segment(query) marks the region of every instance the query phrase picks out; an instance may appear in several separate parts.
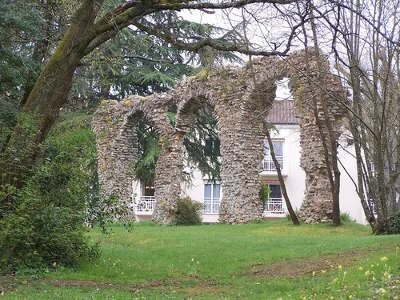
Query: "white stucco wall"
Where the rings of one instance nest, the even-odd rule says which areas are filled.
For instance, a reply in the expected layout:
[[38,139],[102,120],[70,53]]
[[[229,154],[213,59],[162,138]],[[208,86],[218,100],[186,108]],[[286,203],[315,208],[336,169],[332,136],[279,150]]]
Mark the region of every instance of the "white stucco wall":
[[[272,134],[272,139],[280,139],[284,141],[283,146],[283,167],[282,172],[284,176],[287,191],[292,205],[295,209],[299,209],[304,198],[305,184],[305,174],[300,165],[300,157],[301,153],[300,142],[300,130],[298,125],[276,125],[277,131]],[[365,217],[353,183],[340,165],[341,177],[340,204],[341,212],[349,214],[351,218],[362,224],[366,223]],[[182,183],[182,196],[187,196],[196,201],[203,203],[204,199],[204,182],[207,178],[203,177],[201,173],[198,169],[190,169],[188,167],[184,170],[192,174],[192,180],[188,183]],[[339,159],[346,168],[350,175],[356,180],[357,171],[356,170],[356,162],[354,156],[354,148],[351,146],[347,146],[345,139],[339,142],[346,148],[339,147]],[[203,222],[218,222],[218,215],[214,214],[203,214]],[[261,175],[270,179],[277,178],[276,173],[261,172]],[[139,183],[134,182],[133,186],[137,196],[141,194],[141,188]],[[223,196],[223,192],[221,189],[221,200]]]
[[[272,134],[272,139],[281,139],[284,141],[283,146],[283,155],[284,159],[282,172],[285,178],[285,182],[290,200],[294,209],[300,209],[304,197],[305,185],[305,174],[303,170],[300,166],[300,157],[301,153],[300,142],[300,130],[298,125],[276,125],[277,131]],[[341,175],[340,207],[342,213],[348,213],[352,219],[354,219],[359,223],[365,224],[366,222],[360,202],[356,193],[354,185],[342,167],[340,167]],[[184,194],[190,197],[194,200],[202,202],[204,193],[204,179],[201,173],[197,170],[193,171],[192,183],[183,187]],[[353,178],[356,178],[356,162],[353,156],[340,148],[339,151],[339,158]],[[206,222],[212,222],[218,219],[216,215],[204,215],[202,219]],[[275,173],[261,172],[261,175],[270,178],[277,178]],[[345,149],[354,155],[354,149],[350,146]]]
[[[305,174],[303,170],[300,166],[300,130],[298,125],[275,125],[277,131],[270,136],[274,139],[284,139],[283,148],[283,163],[282,174],[284,175],[285,183],[289,198],[294,209],[299,209],[303,200],[305,187]],[[262,172],[261,175],[266,175],[266,172]],[[274,178],[278,177],[274,172]]]
[[[182,183],[182,195],[190,197],[193,200],[203,203],[204,201],[204,183],[208,178],[204,177],[198,169],[190,170],[192,174],[192,181],[190,182]],[[206,214],[202,213],[202,221],[206,223],[213,223],[218,222],[219,215],[215,214]],[[222,199],[223,193],[221,188],[220,200]],[[189,172],[189,168],[188,169]]]
[[348,175],[343,167],[339,164],[339,168],[341,173],[341,183],[339,199],[340,199],[340,207],[341,213],[348,213],[351,218],[362,224],[367,224],[367,223],[361,204],[360,200],[357,194],[355,186],[351,178],[357,183],[357,169],[355,155],[354,146],[348,146],[345,140],[341,140],[338,152],[338,157],[341,162],[346,169],[348,173]]

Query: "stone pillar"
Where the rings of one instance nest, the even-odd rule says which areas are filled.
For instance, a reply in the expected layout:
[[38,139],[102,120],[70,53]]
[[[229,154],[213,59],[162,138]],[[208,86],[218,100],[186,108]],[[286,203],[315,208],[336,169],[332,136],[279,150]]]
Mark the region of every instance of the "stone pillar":
[[260,166],[262,157],[259,152],[262,151],[263,135],[253,128],[243,124],[240,129],[237,126],[237,134],[229,135],[220,134],[221,144],[222,164],[221,171],[222,195],[223,193],[220,211],[220,222],[227,223],[246,223],[262,217],[262,205],[259,199],[260,180],[258,175],[260,171]]
[[173,224],[175,221],[175,213],[177,200],[181,195],[181,186],[183,166],[183,153],[184,149],[183,144],[183,139],[186,132],[180,131],[175,131],[169,134],[168,132],[164,133],[160,136],[160,144],[161,148],[159,157],[157,163],[155,174],[155,208],[153,214],[153,221],[162,224]]
[[[339,101],[345,101],[346,95],[344,90],[338,78],[330,73],[329,68],[329,63],[325,60],[322,61],[323,82],[319,81],[316,59],[316,57],[312,57],[310,64],[312,71],[311,73],[303,64],[303,74],[296,76],[294,83],[294,89],[296,114],[299,121],[300,129],[301,161],[301,166],[304,170],[306,174],[305,191],[304,199],[298,216],[306,223],[317,223],[327,221],[332,218],[333,206],[333,199],[329,177],[329,172],[325,156],[325,152],[320,131],[315,114],[316,109],[321,129],[325,138],[329,153],[329,159],[332,159],[330,143],[328,132],[325,119],[327,118],[333,128],[336,140],[339,137],[343,118],[345,112],[343,106]],[[328,115],[324,114],[322,107],[323,101],[327,107]],[[303,59],[300,55],[297,59]]]
[[132,190],[132,181],[133,175],[130,169],[136,158],[137,151],[136,144],[137,146],[135,128],[126,125],[127,116],[131,113],[132,106],[130,101],[121,102],[113,101],[103,101],[92,119],[92,127],[96,135],[96,139],[98,155],[98,174],[102,197],[107,197],[114,196],[118,198],[118,205],[114,208],[116,212],[115,214],[116,218],[134,218],[133,212],[127,208],[131,202]]
[[323,146],[313,113],[310,108],[306,109],[304,101],[301,103],[296,103],[297,109],[300,105],[302,108],[302,115],[298,117],[300,125],[301,164],[302,167],[306,174],[304,199],[300,208],[299,217],[306,223],[317,223],[331,219],[332,213],[332,206],[333,200],[332,196],[328,170],[325,159]]
[[139,158],[138,141],[136,131],[136,126],[138,119],[144,115],[141,111],[130,116],[115,139],[111,151],[111,167],[114,171],[111,179],[112,183],[110,187],[112,191],[112,194],[118,197],[118,204],[115,212],[118,217],[131,220],[135,220],[135,215],[133,207],[133,188],[132,184],[134,179],[134,168],[135,164]]
[[222,105],[218,105],[217,112],[220,117],[218,125],[220,132],[222,163],[221,170],[222,192],[222,200],[220,210],[220,222],[227,223],[247,223],[251,221],[262,217],[262,204],[259,198],[260,185],[261,181],[259,175],[261,171],[262,154],[264,136],[263,119],[266,113],[272,104],[272,100],[268,96],[268,92],[271,92],[271,84],[258,89],[251,94],[244,94],[236,90],[230,95],[228,95],[228,101],[221,101]]

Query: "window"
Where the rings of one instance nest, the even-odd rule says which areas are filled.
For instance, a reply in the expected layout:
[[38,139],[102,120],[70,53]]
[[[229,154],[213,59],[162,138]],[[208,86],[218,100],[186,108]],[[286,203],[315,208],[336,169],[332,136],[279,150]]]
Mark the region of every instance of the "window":
[[219,213],[221,186],[220,188],[220,183],[211,181],[206,181],[204,184],[204,213],[209,214],[217,214]]
[[154,184],[155,183],[149,182],[151,183],[147,183],[143,180],[140,180],[140,195],[141,197],[146,196],[154,196],[155,191]]
[[269,198],[265,209],[267,213],[283,214],[285,212],[284,209],[282,198],[281,188],[280,185],[275,184],[271,184],[269,185],[270,191]]
[[154,194],[155,190],[153,184],[149,185],[145,185],[144,181],[140,181],[140,194],[136,204],[136,214],[139,215],[151,215],[153,212],[155,204],[155,199]]
[[270,199],[281,199],[282,201],[282,196],[281,189],[280,185],[275,185],[271,184],[270,186],[269,184],[270,190],[270,196],[269,194]]
[[210,137],[205,139],[205,155],[208,156],[220,156],[220,141],[218,138],[214,137]]
[[[264,171],[276,171],[276,168],[271,155],[268,143],[267,141],[264,141],[263,151],[264,155],[263,167]],[[281,170],[283,167],[283,141],[281,140],[273,140],[272,143],[276,158],[279,164]]]

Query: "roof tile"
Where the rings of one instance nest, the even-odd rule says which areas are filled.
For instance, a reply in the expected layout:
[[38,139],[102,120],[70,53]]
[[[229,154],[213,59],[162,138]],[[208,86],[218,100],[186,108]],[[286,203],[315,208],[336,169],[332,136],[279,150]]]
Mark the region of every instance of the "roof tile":
[[267,122],[274,124],[298,124],[298,121],[295,115],[294,102],[293,100],[283,100],[277,101],[276,99],[273,103],[272,109],[270,111],[267,117]]

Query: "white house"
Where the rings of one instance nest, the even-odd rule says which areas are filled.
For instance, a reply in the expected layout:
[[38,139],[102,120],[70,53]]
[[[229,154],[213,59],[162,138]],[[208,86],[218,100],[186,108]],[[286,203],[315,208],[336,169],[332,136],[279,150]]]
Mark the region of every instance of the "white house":
[[[305,174],[300,165],[300,129],[294,111],[294,100],[289,100],[275,101],[267,118],[276,128],[272,134],[275,153],[280,164],[289,198],[294,209],[300,209],[303,200],[305,188]],[[341,176],[340,207],[342,213],[347,213],[359,223],[366,223],[362,207],[356,192],[354,184],[349,175],[356,179],[357,173],[353,147],[344,136],[340,140],[339,155]],[[204,177],[198,169],[191,170],[192,179],[190,184],[182,183],[183,196],[188,196],[192,199],[203,204],[203,222],[218,222],[220,202],[223,196],[223,191],[219,182],[211,181]],[[270,197],[264,212],[264,217],[285,217],[287,213],[285,202],[282,196],[275,166],[271,158],[267,144],[264,143],[264,159],[260,163],[262,170],[261,174],[263,181],[270,186]],[[154,208],[154,188],[141,186],[140,182],[134,181],[133,188],[135,199],[135,211],[137,220],[150,219]],[[341,165],[347,166],[345,171]]]

